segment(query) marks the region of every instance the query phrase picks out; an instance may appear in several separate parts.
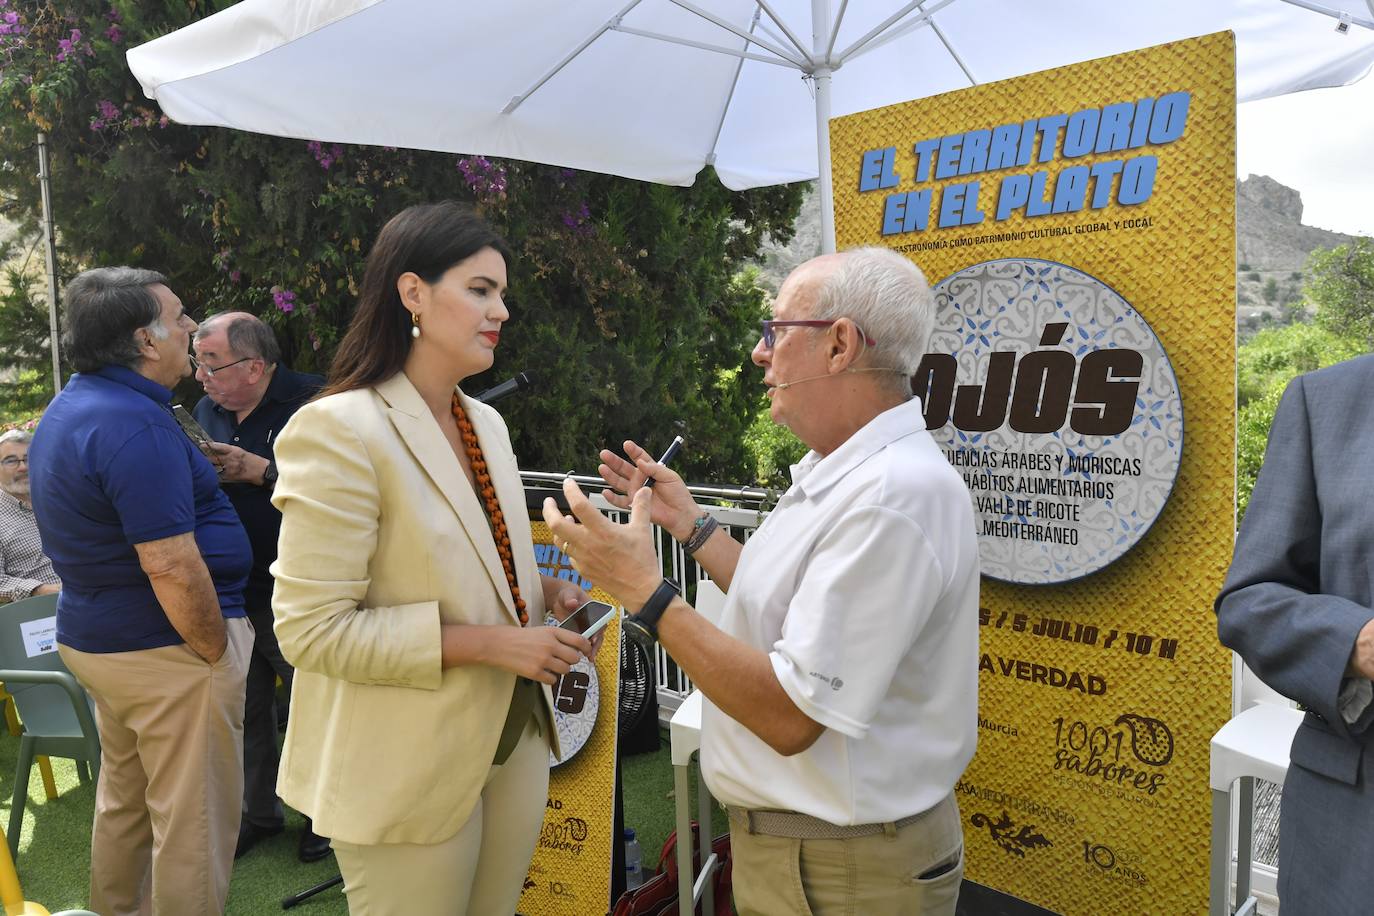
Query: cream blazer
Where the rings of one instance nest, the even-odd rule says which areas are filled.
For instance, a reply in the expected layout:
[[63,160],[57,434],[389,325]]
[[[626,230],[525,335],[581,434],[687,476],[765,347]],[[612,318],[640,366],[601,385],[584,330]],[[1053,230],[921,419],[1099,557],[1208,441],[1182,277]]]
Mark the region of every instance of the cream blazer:
[[[434,418],[405,374],[400,373],[375,387],[330,396],[301,407],[280,435],[274,454],[280,472],[271,502],[283,513],[278,559],[273,565],[275,631],[284,657],[297,668],[277,793],[292,807],[312,817],[316,833],[354,844],[436,843],[455,835],[473,811],[491,763],[514,686],[514,675],[493,666],[440,667],[440,623],[518,626],[518,620],[485,513]],[[495,410],[460,394],[479,440],[509,529],[517,578],[532,624],[543,621],[544,604],[521,482],[505,424]],[[552,696],[544,687],[549,721],[553,721]]]

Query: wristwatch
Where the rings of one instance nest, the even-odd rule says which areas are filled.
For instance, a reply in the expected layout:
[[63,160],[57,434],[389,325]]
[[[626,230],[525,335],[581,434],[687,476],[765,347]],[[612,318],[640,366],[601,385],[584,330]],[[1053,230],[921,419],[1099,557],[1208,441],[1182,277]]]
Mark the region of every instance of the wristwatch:
[[673,599],[681,594],[681,588],[677,582],[665,577],[650,597],[637,613],[624,619],[622,629],[630,638],[647,650],[651,648],[658,640],[657,624]]
[[278,478],[278,470],[274,459],[269,458],[267,466],[263,473],[263,486],[269,489],[273,489]]

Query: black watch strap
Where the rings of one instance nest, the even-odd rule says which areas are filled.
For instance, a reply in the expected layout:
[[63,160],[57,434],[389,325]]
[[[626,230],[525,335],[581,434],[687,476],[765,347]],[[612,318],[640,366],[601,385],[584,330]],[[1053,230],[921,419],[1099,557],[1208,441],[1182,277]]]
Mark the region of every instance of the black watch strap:
[[274,459],[269,458],[267,466],[263,473],[263,485],[268,488],[273,488],[278,478],[278,470]]
[[673,580],[665,577],[650,597],[637,613],[626,620],[625,625],[641,632],[641,636],[646,637],[651,641],[656,641],[658,637],[657,626],[664,612],[674,598],[679,596],[681,592],[680,586]]

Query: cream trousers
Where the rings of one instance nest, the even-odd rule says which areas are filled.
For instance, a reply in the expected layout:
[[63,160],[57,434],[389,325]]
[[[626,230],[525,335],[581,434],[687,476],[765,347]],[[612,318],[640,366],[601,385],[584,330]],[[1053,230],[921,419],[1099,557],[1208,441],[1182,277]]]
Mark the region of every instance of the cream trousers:
[[491,767],[480,798],[466,824],[452,837],[437,844],[393,844],[359,845],[333,841],[333,847],[343,875],[350,916],[498,916],[515,912],[543,821],[548,792],[549,744],[541,735],[532,715],[518,744],[504,765]]

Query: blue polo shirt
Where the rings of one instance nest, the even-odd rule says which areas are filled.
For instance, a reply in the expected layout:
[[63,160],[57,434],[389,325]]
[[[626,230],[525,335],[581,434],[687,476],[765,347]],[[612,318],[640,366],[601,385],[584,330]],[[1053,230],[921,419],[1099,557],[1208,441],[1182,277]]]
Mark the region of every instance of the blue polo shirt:
[[222,492],[214,468],[179,427],[170,411],[171,391],[125,367],[108,366],[91,373],[76,373],[46,410],[36,430],[29,453],[32,502],[44,548],[63,584],[57,611],[57,641],[83,652],[108,653],[161,647],[185,642],[162,610],[133,545],[193,532],[217,592],[224,618],[244,617],[243,591],[252,560],[248,539],[231,504]]

